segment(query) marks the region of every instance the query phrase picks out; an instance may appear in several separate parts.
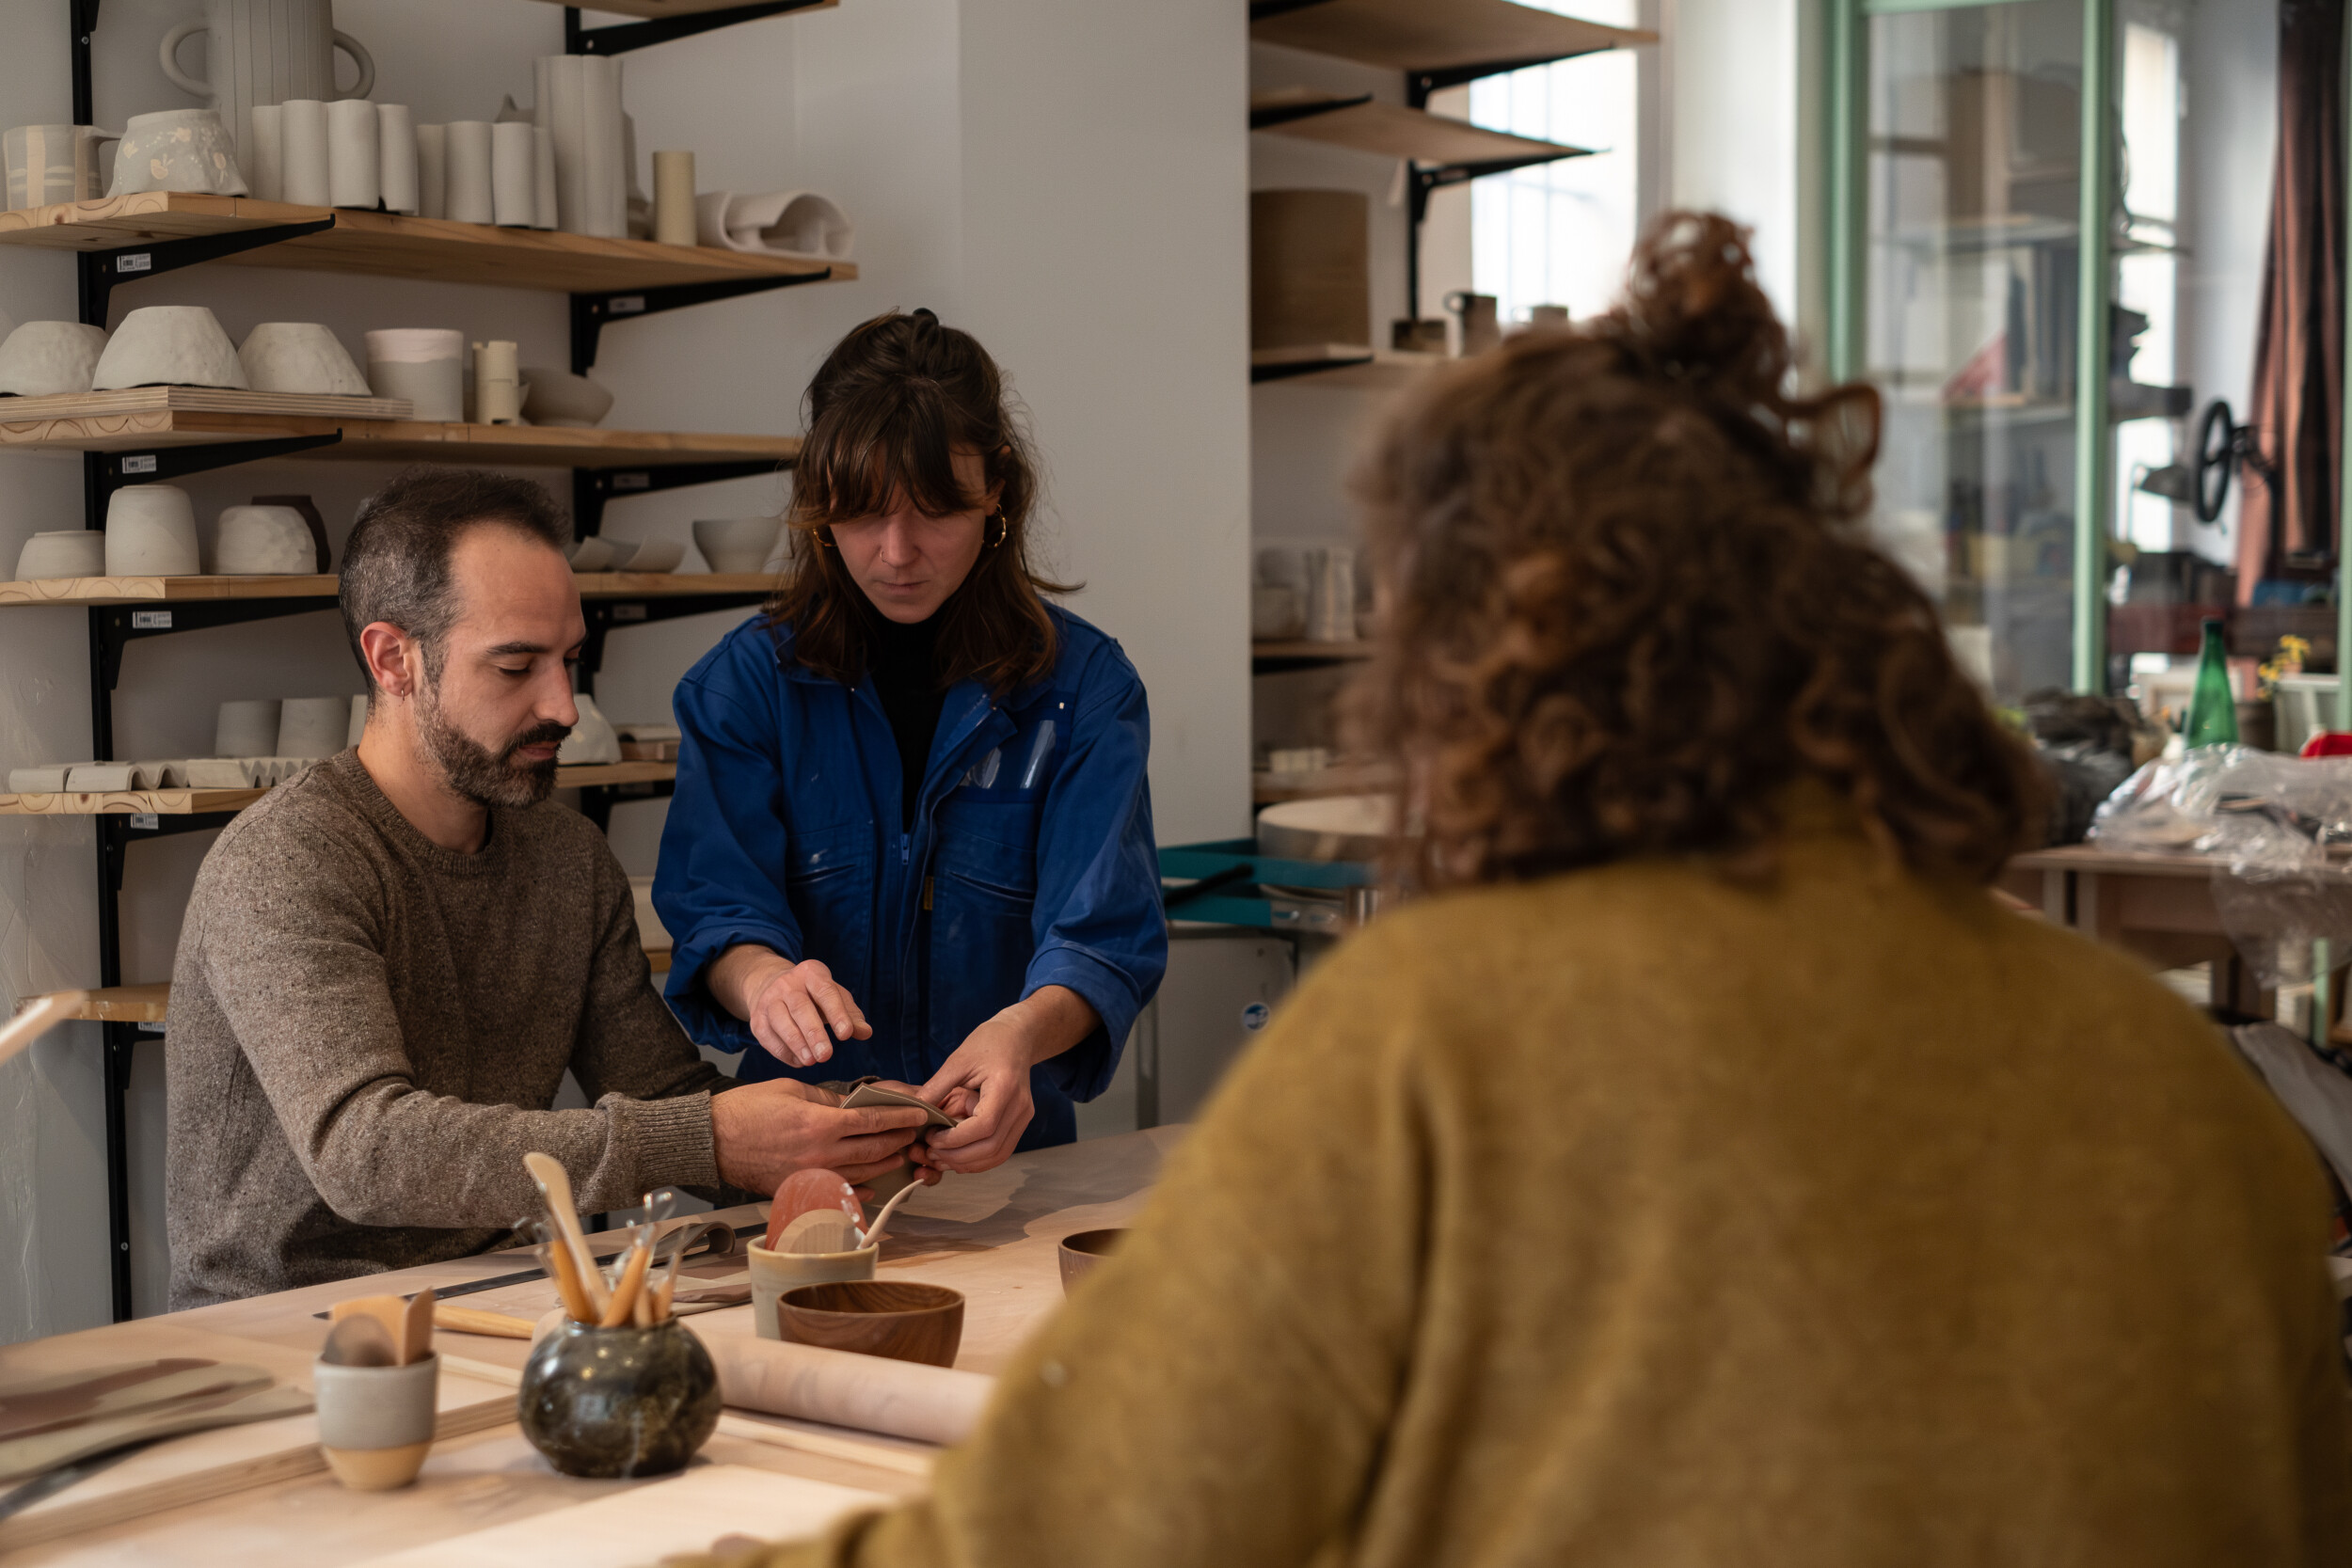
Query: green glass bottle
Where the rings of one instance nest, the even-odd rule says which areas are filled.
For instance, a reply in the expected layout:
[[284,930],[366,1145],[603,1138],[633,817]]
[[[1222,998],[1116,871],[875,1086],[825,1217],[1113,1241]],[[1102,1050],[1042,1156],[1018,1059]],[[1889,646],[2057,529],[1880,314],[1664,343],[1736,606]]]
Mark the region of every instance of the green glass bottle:
[[2185,744],[2191,749],[2211,746],[2233,746],[2239,743],[2234,697],[2230,681],[2223,635],[2223,622],[2217,617],[2202,621],[2202,646],[2184,731]]

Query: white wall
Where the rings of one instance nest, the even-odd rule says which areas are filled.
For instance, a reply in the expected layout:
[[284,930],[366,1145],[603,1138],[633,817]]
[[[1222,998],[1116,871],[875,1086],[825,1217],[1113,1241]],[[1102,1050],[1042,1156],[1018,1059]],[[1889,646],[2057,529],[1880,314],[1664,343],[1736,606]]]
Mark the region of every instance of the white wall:
[[[1049,472],[1053,565],[1089,583],[1073,607],[1122,640],[1153,694],[1155,804],[1163,842],[1232,835],[1247,828],[1248,458],[1243,21],[1239,8],[1104,6],[1097,0],[847,0],[835,10],[753,24],[627,55],[624,85],[641,149],[694,148],[703,189],[819,188],[840,198],[858,222],[861,279],[723,303],[608,329],[596,374],[617,393],[612,427],[756,432],[796,431],[805,379],[844,329],[885,309],[928,306],[982,337],[1029,402]],[[103,1322],[108,1307],[97,1030],[76,1024],[0,1070],[0,1342]],[[228,697],[355,692],[360,686],[332,615],[320,614],[152,641],[133,647],[118,697],[118,755],[191,754],[209,750],[213,708]],[[234,336],[265,318],[328,322],[353,349],[371,326],[440,324],[520,341],[525,362],[561,365],[567,351],[561,296],[215,265],[121,290],[115,312],[151,303],[208,303]],[[379,102],[408,102],[421,122],[486,116],[531,92],[531,58],[561,49],[560,8],[427,0],[338,0],[336,21],[376,54]],[[0,819],[0,1008],[34,991],[96,982],[94,857],[88,826]],[[68,610],[0,613],[0,767],[89,755],[84,616]],[[194,0],[106,0],[99,30],[98,118],[188,104],[154,62],[161,33],[198,12]],[[211,833],[135,848],[124,904],[126,980],[167,978],[184,894]],[[661,715],[676,676],[739,616],[726,613],[614,635],[597,689],[618,718]],[[14,0],[1,12],[0,96],[12,124],[69,116],[65,8]],[[161,1047],[143,1046],[134,1095],[135,1263],[141,1311],[161,1305]],[[369,464],[277,463],[191,480],[200,515],[261,491],[308,491],[319,499],[339,546],[356,502],[390,471]],[[0,455],[0,571],[35,530],[80,526],[78,462]],[[685,537],[692,517],[776,511],[786,483],[760,479],[628,499],[607,512],[615,537]],[[60,255],[0,250],[0,305],[17,321],[72,316],[73,275]],[[612,838],[631,870],[650,871],[664,804],[620,807]]]

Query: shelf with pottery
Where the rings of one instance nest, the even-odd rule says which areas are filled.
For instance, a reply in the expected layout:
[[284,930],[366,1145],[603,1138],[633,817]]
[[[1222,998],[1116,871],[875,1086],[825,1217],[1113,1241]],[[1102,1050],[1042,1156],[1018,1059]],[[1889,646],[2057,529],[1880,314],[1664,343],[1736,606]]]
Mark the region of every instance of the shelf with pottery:
[[[239,812],[260,800],[268,791],[262,788],[178,788],[73,793],[0,792],[0,816],[92,816],[109,815],[177,816]],[[600,788],[674,781],[677,770],[675,762],[624,762],[610,764],[588,764],[558,768],[557,788]]]
[[[600,0],[592,9],[601,12],[647,19],[657,19],[749,8],[760,0]],[[837,8],[840,0],[803,0],[793,8],[792,14]],[[569,0],[546,0],[548,4],[566,5]]]
[[[327,609],[339,593],[339,578],[333,575],[73,578],[0,582],[0,608],[21,605],[72,606],[82,608],[126,607],[231,600],[317,599]],[[584,600],[634,599],[725,594],[763,595],[773,589],[774,578],[764,573],[699,573],[693,574],[603,573],[576,575],[575,581]]]
[[1308,87],[1292,87],[1251,95],[1249,105],[1251,130],[1427,164],[1468,166],[1501,161],[1555,160],[1590,155],[1593,150],[1498,132],[1401,105],[1375,101],[1368,95],[1348,96]]
[[1452,76],[1468,70],[1486,75],[1513,64],[1531,65],[1657,40],[1656,33],[1606,25],[1499,0],[1252,0],[1250,40],[1403,71]]
[[1430,371],[1449,362],[1449,356],[1337,343],[1321,343],[1253,350],[1250,356],[1251,382],[1255,384],[1311,377],[1317,387],[1394,388],[1410,385]]
[[209,194],[152,192],[0,213],[0,244],[89,252],[131,250],[141,245],[332,220],[335,227],[218,259],[225,263],[579,293],[733,283],[798,277],[828,281],[852,281],[859,274],[851,262],[532,230],[343,209],[313,207]]

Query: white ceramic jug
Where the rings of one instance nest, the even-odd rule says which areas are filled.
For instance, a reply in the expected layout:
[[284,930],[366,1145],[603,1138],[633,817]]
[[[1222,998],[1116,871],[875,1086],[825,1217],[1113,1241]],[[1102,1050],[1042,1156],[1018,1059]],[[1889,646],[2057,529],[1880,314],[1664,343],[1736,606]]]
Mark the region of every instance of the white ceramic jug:
[[[161,41],[161,63],[166,75],[183,90],[209,99],[238,143],[240,167],[255,167],[251,108],[296,100],[365,99],[372,90],[376,69],[369,53],[358,40],[333,28],[330,0],[206,0],[204,19],[174,27]],[[180,67],[176,56],[182,41],[199,31],[207,33],[207,80],[192,77]],[[348,94],[336,89],[333,52],[339,48],[350,55],[358,69],[358,82]]]

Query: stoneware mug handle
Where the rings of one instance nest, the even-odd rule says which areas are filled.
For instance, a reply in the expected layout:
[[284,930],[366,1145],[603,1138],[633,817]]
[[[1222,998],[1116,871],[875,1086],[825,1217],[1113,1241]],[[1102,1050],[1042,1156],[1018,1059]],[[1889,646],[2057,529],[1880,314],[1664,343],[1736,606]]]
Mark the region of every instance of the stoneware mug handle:
[[338,92],[335,96],[340,99],[364,100],[369,97],[375,80],[375,65],[369,51],[354,38],[339,29],[332,34],[334,47],[342,50],[352,57],[358,73],[358,81],[349,92]]
[[213,93],[208,82],[189,75],[181,69],[176,57],[178,48],[185,39],[206,29],[209,24],[200,20],[183,24],[173,28],[165,35],[161,44],[160,55],[163,71],[173,83],[186,92],[200,97],[209,97]]

